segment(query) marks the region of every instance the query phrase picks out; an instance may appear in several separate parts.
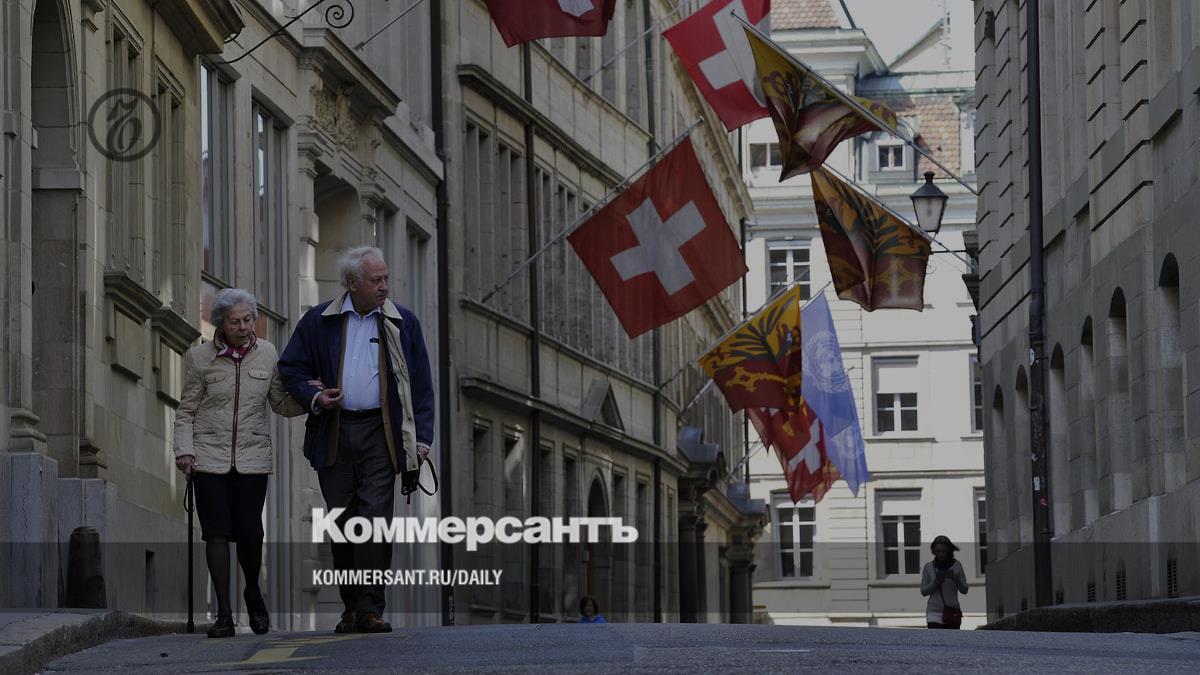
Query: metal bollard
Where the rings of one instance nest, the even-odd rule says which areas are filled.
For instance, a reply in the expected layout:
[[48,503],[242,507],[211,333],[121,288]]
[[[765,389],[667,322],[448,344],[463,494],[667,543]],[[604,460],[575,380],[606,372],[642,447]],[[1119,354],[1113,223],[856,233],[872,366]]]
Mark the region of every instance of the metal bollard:
[[106,608],[106,594],[99,534],[95,528],[84,526],[75,529],[71,535],[69,545],[67,591],[67,606],[77,608]]

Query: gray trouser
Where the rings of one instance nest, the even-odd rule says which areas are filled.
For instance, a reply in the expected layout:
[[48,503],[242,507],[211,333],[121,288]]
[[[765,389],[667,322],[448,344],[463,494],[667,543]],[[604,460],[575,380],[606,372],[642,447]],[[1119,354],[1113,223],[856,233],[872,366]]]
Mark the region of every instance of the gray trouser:
[[[348,420],[344,418],[340,421],[337,455],[334,465],[318,472],[321,490],[328,509],[345,508],[345,512],[336,521],[343,532],[346,520],[355,516],[392,518],[394,514],[394,495],[395,475],[387,450],[382,416],[365,419]],[[331,543],[333,563],[337,570],[388,570],[391,565],[391,544],[368,541],[360,544]],[[385,605],[383,585],[347,585],[338,587],[345,609],[361,613],[372,612],[382,615]]]

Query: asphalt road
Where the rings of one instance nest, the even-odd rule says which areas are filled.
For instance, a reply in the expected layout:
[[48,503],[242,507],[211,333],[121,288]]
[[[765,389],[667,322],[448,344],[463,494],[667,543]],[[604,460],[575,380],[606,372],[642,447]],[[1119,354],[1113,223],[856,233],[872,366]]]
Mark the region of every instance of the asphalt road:
[[594,671],[703,672],[731,669],[758,673],[837,669],[831,672],[1144,672],[1179,673],[1200,672],[1200,632],[1170,635],[1025,633],[1002,631],[937,631],[906,629],[826,628],[761,625],[634,624],[566,625],[510,625],[401,629],[389,635],[336,635],[332,633],[275,633],[211,640],[201,635],[178,635],[115,641],[54,661],[44,672],[190,673],[195,672],[431,672],[452,671],[533,672]]

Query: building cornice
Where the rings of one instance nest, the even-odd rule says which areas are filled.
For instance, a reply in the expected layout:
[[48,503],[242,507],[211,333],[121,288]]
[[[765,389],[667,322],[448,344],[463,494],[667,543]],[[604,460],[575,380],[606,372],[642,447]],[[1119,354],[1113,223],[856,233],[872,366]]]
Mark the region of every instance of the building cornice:
[[670,452],[605,425],[587,420],[580,415],[538,398],[528,395],[482,377],[466,375],[459,378],[459,384],[462,394],[470,398],[499,405],[520,414],[528,414],[535,411],[539,412],[545,422],[560,426],[572,432],[610,444],[624,452],[649,462],[661,459],[663,470],[676,476],[685,475],[688,467],[675,452]]
[[565,154],[582,169],[596,177],[607,186],[614,186],[620,183],[624,177],[560,128],[532,104],[512,90],[481,66],[474,64],[460,64],[457,69],[458,80],[465,87],[485,97],[523,124],[532,123],[536,133]]
[[155,8],[189,55],[222,53],[226,40],[244,29],[244,23],[231,0],[198,0],[194,2],[172,2],[156,3]]

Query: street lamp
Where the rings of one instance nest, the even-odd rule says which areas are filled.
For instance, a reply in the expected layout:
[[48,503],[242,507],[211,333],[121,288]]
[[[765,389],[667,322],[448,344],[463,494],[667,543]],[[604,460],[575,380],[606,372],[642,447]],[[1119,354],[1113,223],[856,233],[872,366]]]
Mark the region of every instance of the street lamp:
[[940,229],[948,197],[933,183],[934,173],[930,171],[923,173],[926,181],[911,197],[916,215],[918,226],[930,236],[935,237]]

